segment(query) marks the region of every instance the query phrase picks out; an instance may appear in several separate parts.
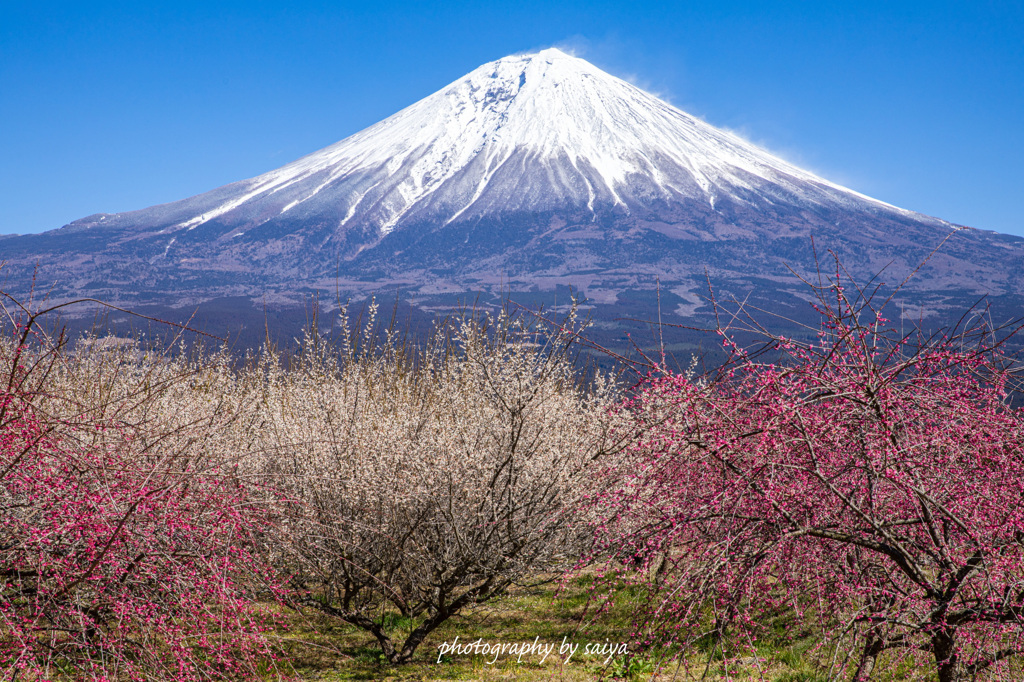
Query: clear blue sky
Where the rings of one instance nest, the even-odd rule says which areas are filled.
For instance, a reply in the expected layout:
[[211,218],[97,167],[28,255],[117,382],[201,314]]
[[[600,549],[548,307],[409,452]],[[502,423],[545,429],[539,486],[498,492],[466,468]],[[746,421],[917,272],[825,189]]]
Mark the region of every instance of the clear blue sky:
[[126,211],[182,198],[262,173],[354,133],[447,84],[482,63],[510,54],[554,45],[569,49],[614,74],[627,78],[717,126],[726,127],[827,178],[896,205],[976,227],[1024,235],[1024,3],[972,1],[738,2],[728,0],[638,3],[534,1],[471,3],[445,2],[143,2],[32,3],[0,0],[0,233],[43,231],[96,212]]

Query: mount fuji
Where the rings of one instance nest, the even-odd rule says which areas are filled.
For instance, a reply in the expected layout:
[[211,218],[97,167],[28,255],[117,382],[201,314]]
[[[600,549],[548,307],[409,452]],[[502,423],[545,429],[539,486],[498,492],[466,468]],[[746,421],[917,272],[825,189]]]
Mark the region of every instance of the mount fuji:
[[854,276],[897,283],[928,260],[908,285],[918,318],[951,313],[983,293],[1016,309],[1024,291],[1024,239],[959,226],[881,202],[809,173],[728,132],[716,128],[572,55],[550,49],[486,63],[448,86],[367,129],[273,171],[182,200],[137,211],[93,215],[43,234],[0,238],[0,287],[23,290],[38,267],[36,282],[59,298],[83,295],[136,304],[195,304],[219,297],[291,305],[318,290],[355,296],[400,288],[415,306],[437,309],[470,292],[545,295],[572,286],[583,293],[600,316],[642,314],[657,287],[664,312],[678,321],[708,310],[702,295],[710,278],[722,295],[761,301],[772,308],[802,305],[807,293],[793,272],[810,274],[816,266],[812,240],[819,256],[831,249]]

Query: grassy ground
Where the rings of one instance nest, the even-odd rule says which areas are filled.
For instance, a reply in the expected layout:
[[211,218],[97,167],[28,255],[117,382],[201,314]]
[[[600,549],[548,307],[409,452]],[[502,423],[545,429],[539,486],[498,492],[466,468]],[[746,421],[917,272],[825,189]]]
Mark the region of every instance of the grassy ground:
[[[412,663],[397,667],[387,666],[372,636],[345,624],[309,614],[305,616],[289,615],[289,628],[282,635],[288,663],[303,680],[579,680],[616,679],[693,680],[697,679],[768,680],[775,682],[815,682],[826,678],[813,672],[811,648],[815,640],[807,633],[796,632],[783,616],[759,645],[756,656],[746,652],[727,657],[713,644],[687,652],[682,661],[669,650],[630,656],[609,656],[608,649],[620,650],[630,631],[628,598],[594,618],[596,601],[585,577],[561,588],[555,583],[517,588],[505,596],[449,621],[422,644]],[[440,645],[456,641],[461,644],[482,640],[486,644],[532,642],[554,646],[545,661],[543,653],[528,653],[519,660],[517,655],[441,654]],[[558,652],[564,642],[580,645],[576,653],[566,661],[568,654]],[[605,653],[585,653],[586,644],[606,647]],[[393,617],[394,626],[400,630],[407,624]]]

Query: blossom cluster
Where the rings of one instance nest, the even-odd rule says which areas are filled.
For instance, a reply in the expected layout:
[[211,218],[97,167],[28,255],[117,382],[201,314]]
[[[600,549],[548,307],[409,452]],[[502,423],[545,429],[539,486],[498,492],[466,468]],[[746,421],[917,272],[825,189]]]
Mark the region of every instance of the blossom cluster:
[[1013,678],[1008,661],[1024,652],[1024,415],[1010,403],[1012,363],[1001,354],[990,333],[924,338],[898,334],[866,299],[849,300],[836,283],[821,296],[822,327],[817,339],[807,342],[773,336],[752,355],[724,335],[730,359],[716,374],[700,379],[659,369],[649,374],[623,408],[640,434],[624,463],[607,472],[608,489],[592,500],[605,522],[599,527],[603,541],[618,557],[646,567],[660,561],[647,608],[639,614],[637,636],[641,644],[730,634],[750,647],[774,614],[794,612],[798,622],[816,623],[824,637],[838,645],[830,659],[833,672],[867,680],[879,661],[916,660],[925,651],[941,682],[970,679],[981,673]]
[[0,343],[0,510],[0,670],[6,679],[89,679],[202,680],[263,678],[275,668],[275,653],[264,634],[275,624],[256,603],[257,591],[273,597],[279,587],[252,550],[254,537],[266,532],[268,517],[252,503],[248,484],[236,475],[236,465],[209,446],[226,427],[227,415],[181,398],[194,393],[199,372],[185,360],[144,359],[119,347],[100,349],[86,345],[73,353],[56,340],[22,327]]

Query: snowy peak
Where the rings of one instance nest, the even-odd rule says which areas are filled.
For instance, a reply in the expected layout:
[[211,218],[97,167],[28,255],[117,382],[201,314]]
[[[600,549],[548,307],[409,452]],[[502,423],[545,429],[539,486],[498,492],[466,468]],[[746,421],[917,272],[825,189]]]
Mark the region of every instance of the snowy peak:
[[910,214],[846,189],[800,169],[725,131],[719,130],[579,58],[553,48],[536,53],[511,56],[483,65],[446,87],[377,124],[335,144],[267,174],[192,199],[177,212],[173,230],[192,229],[214,221],[238,230],[234,236],[279,217],[307,221],[319,215],[340,230],[361,227],[384,235],[404,225],[428,223],[442,225],[487,215],[569,209],[593,217],[607,209],[627,214],[650,209],[651,205],[697,204],[713,211],[722,200],[767,207],[781,203],[793,206],[859,207]]
[[726,131],[714,127],[579,58],[552,49],[492,61],[373,126],[276,170],[186,199],[133,212],[91,216],[52,233],[4,239],[5,276],[18,279],[30,292],[42,262],[50,282],[61,282],[63,294],[178,305],[217,298],[257,300],[302,305],[310,292],[357,297],[396,288],[432,315],[469,292],[489,294],[495,302],[510,292],[520,292],[522,301],[565,300],[558,291],[567,285],[585,293],[608,323],[609,340],[620,339],[622,311],[637,319],[673,314],[687,318],[707,312],[703,296],[710,278],[723,300],[735,299],[794,320],[805,307],[794,272],[813,273],[821,266],[816,254],[835,253],[860,281],[873,280],[881,271],[889,283],[917,273],[910,284],[923,297],[911,306],[917,318],[961,311],[985,291],[1018,305],[1024,293],[1024,240],[964,230],[946,243],[953,225],[872,200],[796,167]]

